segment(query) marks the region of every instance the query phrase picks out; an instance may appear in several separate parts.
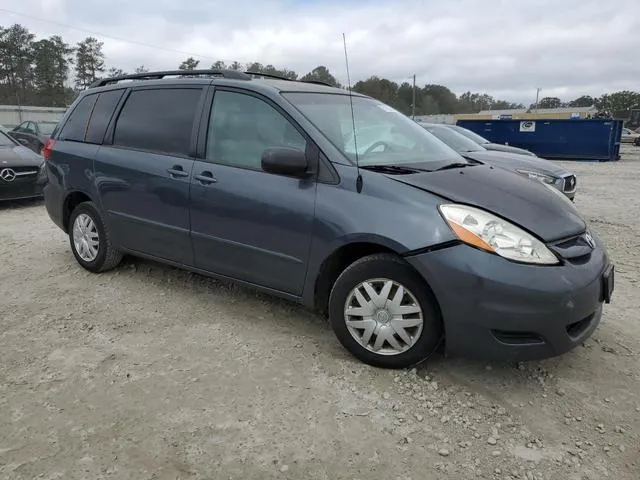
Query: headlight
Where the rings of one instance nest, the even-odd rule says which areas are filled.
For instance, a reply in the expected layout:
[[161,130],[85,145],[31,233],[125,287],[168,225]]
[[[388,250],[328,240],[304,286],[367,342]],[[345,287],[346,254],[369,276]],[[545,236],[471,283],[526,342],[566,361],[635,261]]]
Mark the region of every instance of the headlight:
[[515,171],[523,176],[527,177],[531,179],[539,181],[546,184],[554,184],[557,180],[555,177],[543,174],[539,172],[524,170],[519,170],[519,169]]
[[510,260],[534,264],[547,265],[559,264],[557,257],[540,241],[520,228],[486,211],[469,206],[453,204],[446,204],[439,207],[443,216],[455,234],[462,242],[480,249],[497,254]]

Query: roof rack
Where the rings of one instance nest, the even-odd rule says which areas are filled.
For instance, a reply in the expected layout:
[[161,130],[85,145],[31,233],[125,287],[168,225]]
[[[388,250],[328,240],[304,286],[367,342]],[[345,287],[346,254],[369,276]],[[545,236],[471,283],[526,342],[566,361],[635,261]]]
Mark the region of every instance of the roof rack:
[[144,80],[161,79],[168,76],[220,76],[224,78],[243,80],[251,80],[250,76],[239,71],[224,69],[203,69],[201,70],[178,70],[151,72],[146,72],[133,74],[129,74],[115,77],[100,79],[91,84],[88,88],[96,88],[116,83],[123,80]]
[[296,81],[306,83],[322,85],[326,86],[333,87],[331,84],[317,80],[296,80],[278,75],[266,73],[258,72],[245,71],[244,73],[247,75],[259,76],[267,78],[289,81]]

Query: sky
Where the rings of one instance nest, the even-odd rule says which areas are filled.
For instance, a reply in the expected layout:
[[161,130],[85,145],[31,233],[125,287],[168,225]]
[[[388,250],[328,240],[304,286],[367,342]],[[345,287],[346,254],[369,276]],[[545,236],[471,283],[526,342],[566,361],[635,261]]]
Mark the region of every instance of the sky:
[[342,34],[346,36],[352,84],[375,74],[399,82],[411,82],[414,74],[418,85],[433,83],[445,85],[458,94],[468,91],[486,93],[498,98],[528,104],[535,102],[536,88],[541,88],[540,97],[555,96],[567,101],[582,95],[598,96],[608,92],[640,89],[640,4],[633,0],[373,0],[102,0],[0,0],[0,25],[21,24],[40,37],[58,34],[72,44],[92,33],[103,42],[107,66],[130,71],[143,64],[153,70],[176,68],[188,55],[201,60],[200,67],[208,67],[216,60],[263,63],[291,69],[302,75],[318,65],[325,65],[343,84],[347,82]]

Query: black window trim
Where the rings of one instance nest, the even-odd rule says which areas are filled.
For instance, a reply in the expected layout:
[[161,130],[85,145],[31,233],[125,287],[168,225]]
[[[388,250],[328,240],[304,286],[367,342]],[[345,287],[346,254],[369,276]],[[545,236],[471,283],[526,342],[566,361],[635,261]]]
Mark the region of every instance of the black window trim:
[[208,89],[199,124],[200,124],[197,141],[196,159],[209,164],[260,172],[267,173],[262,170],[236,165],[231,165],[219,163],[206,158],[206,147],[212,108],[216,90],[248,95],[263,101],[280,113],[298,132],[306,140],[306,148],[305,153],[311,165],[311,178],[317,182],[335,184],[339,183],[339,178],[333,166],[327,163],[326,157],[322,154],[316,143],[290,114],[274,101],[268,97],[252,90],[239,87],[210,85]]
[[[197,145],[196,141],[200,122],[198,120],[201,116],[207,92],[207,84],[194,84],[173,83],[165,85],[144,85],[128,87],[118,103],[107,127],[102,145],[121,150],[149,153],[155,155],[168,156],[193,160],[196,158]],[[173,152],[161,152],[153,150],[141,149],[117,145],[113,143],[114,139],[115,129],[123,108],[133,91],[148,90],[161,90],[163,89],[186,89],[201,90],[201,94],[197,104],[194,115],[188,155],[180,154]]]
[[[86,134],[91,116],[96,103],[100,92],[90,92],[78,98],[77,101],[73,107],[69,109],[67,114],[65,117],[56,128],[52,134],[52,136],[55,135],[55,139],[60,141],[80,143],[85,143]],[[79,106],[87,97],[94,97],[89,114],[84,130],[84,134],[82,140],[66,139],[61,139],[60,137],[74,112],[76,111]]]
[[[126,92],[127,88],[115,88],[107,90],[101,91],[98,95],[92,107],[90,115],[87,124],[83,141],[83,143],[94,145],[103,145],[105,141],[109,127],[115,115],[122,103],[123,99],[128,93]],[[87,138],[93,117],[96,105],[98,101],[102,95],[114,91],[122,91],[122,93],[112,112],[106,127],[104,135],[102,139],[98,142],[88,142]]]

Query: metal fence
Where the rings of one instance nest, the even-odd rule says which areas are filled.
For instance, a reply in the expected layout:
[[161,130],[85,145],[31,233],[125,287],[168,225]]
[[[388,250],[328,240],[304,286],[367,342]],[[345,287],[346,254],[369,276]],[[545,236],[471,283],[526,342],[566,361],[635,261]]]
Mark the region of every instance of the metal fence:
[[59,121],[67,108],[51,107],[39,107],[27,106],[5,105],[0,105],[0,125],[7,128],[11,128],[27,120],[38,121]]

